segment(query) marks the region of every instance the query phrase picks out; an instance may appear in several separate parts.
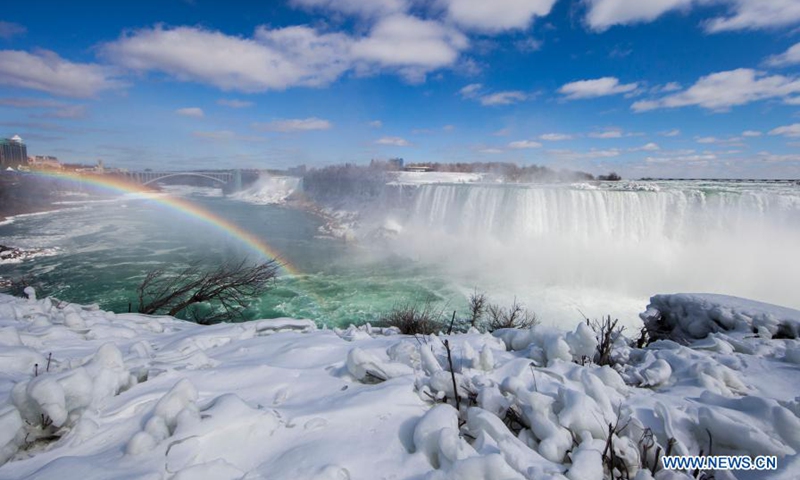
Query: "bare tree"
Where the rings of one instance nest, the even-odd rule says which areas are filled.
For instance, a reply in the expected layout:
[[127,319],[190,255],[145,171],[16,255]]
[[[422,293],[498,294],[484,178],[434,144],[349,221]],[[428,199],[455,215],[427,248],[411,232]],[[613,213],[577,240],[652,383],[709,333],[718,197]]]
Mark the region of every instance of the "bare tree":
[[516,296],[508,309],[495,304],[488,305],[487,310],[489,318],[488,330],[493,331],[504,328],[529,328],[539,323],[534,312],[525,309],[523,305],[517,302]]
[[469,298],[469,306],[471,314],[470,325],[472,327],[476,327],[480,321],[486,309],[488,299],[485,293],[479,293],[476,288]]
[[[281,265],[278,261],[273,259],[259,264],[250,265],[244,260],[238,263],[223,264],[213,270],[203,271],[196,263],[176,273],[170,273],[160,269],[149,272],[137,289],[139,302],[138,311],[145,314],[164,314],[175,316],[182,312],[186,313],[199,323],[207,324],[228,321],[241,316],[249,301],[263,294],[271,287]],[[212,303],[215,307],[211,313],[201,314],[197,308],[201,304]]]

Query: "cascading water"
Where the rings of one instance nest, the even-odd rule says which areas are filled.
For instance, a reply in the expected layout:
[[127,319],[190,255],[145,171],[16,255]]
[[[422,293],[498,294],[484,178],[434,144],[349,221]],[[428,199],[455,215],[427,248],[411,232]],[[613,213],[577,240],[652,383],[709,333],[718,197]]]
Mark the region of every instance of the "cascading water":
[[[755,298],[796,307],[800,306],[797,290],[800,280],[800,187],[790,183],[662,182],[658,184],[621,184],[558,186],[536,185],[420,185],[410,197],[397,248],[412,258],[436,263],[480,287],[511,292],[535,303],[563,302],[595,311],[594,306],[613,310],[615,304],[635,301],[639,312],[651,294],[679,291],[713,292]],[[552,296],[563,298],[554,302]]]

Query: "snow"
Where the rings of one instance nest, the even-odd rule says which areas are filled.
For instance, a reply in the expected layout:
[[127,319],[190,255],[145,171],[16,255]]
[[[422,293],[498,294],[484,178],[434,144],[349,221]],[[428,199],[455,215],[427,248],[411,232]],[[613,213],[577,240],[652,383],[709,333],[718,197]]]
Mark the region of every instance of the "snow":
[[[633,479],[689,479],[685,472],[650,471],[658,446],[662,456],[672,438],[672,454],[708,454],[711,441],[713,454],[777,455],[779,470],[774,472],[736,472],[735,479],[792,479],[800,465],[800,340],[784,336],[800,319],[800,312],[737,298],[694,294],[653,296],[643,321],[657,323],[662,338],[643,348],[617,341],[612,357],[621,362],[612,368],[591,363],[598,339],[585,322],[568,331],[550,327],[480,333],[406,336],[394,329],[365,326],[326,330],[307,320],[281,319],[203,326],[166,317],[107,313],[96,307],[36,298],[33,291],[28,299],[0,295],[0,479],[34,478],[67,480],[96,478],[247,479],[511,479],[598,480],[610,477],[604,456],[610,423],[618,426],[611,438],[616,461]],[[645,458],[640,443],[651,434],[653,443]],[[444,340],[448,340],[453,369],[451,374]]]
[[485,174],[479,173],[440,172],[415,172],[403,171],[395,173],[396,177],[393,181],[388,184],[393,185],[418,185],[440,183],[471,183],[483,181]]
[[287,198],[300,188],[302,179],[298,177],[284,176],[277,176],[262,174],[254,184],[247,188],[231,195],[233,199],[258,205],[277,204],[282,204],[286,202]]

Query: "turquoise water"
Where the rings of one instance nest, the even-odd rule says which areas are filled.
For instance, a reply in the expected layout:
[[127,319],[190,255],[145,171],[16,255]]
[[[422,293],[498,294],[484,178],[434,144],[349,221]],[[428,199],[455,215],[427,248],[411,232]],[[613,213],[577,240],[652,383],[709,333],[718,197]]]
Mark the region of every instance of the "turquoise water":
[[[76,303],[98,303],[103,309],[126,313],[131,302],[136,309],[136,287],[147,272],[157,268],[179,270],[194,263],[211,268],[223,262],[258,258],[258,254],[242,242],[216,227],[167,208],[152,199],[124,197],[115,200],[63,205],[64,210],[14,219],[12,223],[0,226],[0,244],[30,248],[37,247],[57,248],[58,255],[33,259],[19,264],[0,265],[0,277],[11,278],[27,275],[34,278],[46,294]],[[444,307],[464,308],[464,297],[452,284],[423,267],[396,256],[319,235],[320,218],[304,211],[273,205],[254,205],[218,197],[191,196],[191,201],[241,227],[264,241],[301,273],[282,276],[265,296],[254,300],[247,314],[248,318],[273,318],[287,316],[313,319],[322,324],[343,325],[373,321],[396,304],[411,302],[431,302]]]
[[[602,185],[513,186],[445,184],[412,186],[401,196],[387,196],[371,204],[352,207],[361,210],[359,241],[348,243],[319,234],[324,220],[305,211],[274,205],[258,205],[188,189],[176,193],[264,240],[300,273],[280,277],[271,291],[252,302],[247,318],[304,317],[333,327],[372,322],[397,305],[429,303],[443,312],[466,312],[466,298],[476,288],[488,294],[492,302],[508,306],[515,298],[537,314],[543,323],[570,328],[585,317],[613,316],[632,329],[640,328],[638,313],[644,311],[652,294],[690,292],[733,295],[799,309],[797,293],[800,271],[800,186],[793,184],[691,181]],[[173,210],[150,198],[124,197],[109,200],[62,205],[65,210],[20,218],[0,227],[0,245],[55,248],[58,254],[0,267],[0,277],[34,276],[45,294],[77,303],[97,303],[105,309],[122,312],[136,306],[136,288],[147,271],[159,268],[177,271],[195,263],[212,268],[223,262],[258,257],[246,244],[212,225]]]

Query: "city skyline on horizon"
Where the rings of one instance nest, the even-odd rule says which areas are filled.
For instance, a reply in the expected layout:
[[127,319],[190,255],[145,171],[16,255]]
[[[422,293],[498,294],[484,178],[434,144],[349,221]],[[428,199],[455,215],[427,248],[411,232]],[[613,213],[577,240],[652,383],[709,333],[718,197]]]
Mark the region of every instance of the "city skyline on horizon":
[[284,168],[303,164],[314,166],[400,157],[411,163],[510,162],[601,174],[616,170],[625,177],[754,178],[800,178],[800,4],[791,0],[767,0],[758,8],[743,0],[662,0],[645,4],[631,0],[499,0],[490,4],[473,0],[340,0],[292,0],[253,5],[247,2],[175,1],[165,3],[149,1],[100,9],[79,0],[67,11],[51,0],[5,7],[0,22],[0,137],[22,136],[31,155],[55,155],[65,162],[93,163],[102,158],[107,166],[132,169],[237,168]]

